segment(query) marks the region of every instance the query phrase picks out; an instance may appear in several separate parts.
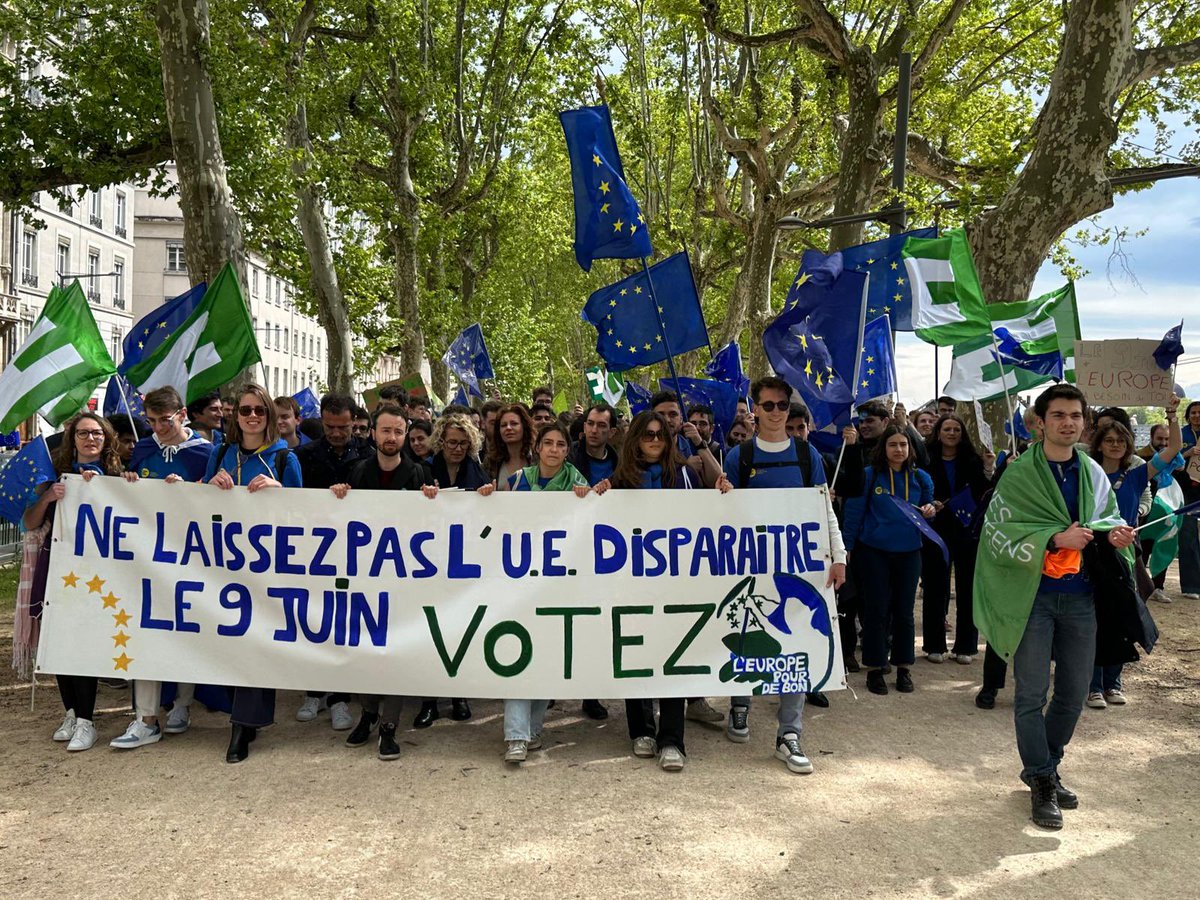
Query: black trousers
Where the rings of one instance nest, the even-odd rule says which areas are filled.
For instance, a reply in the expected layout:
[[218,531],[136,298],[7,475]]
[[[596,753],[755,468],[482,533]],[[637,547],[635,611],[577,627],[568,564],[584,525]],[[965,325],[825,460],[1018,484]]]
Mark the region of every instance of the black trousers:
[[659,718],[656,730],[654,711],[654,699],[629,699],[625,701],[627,722],[630,738],[649,737],[655,738],[660,749],[665,746],[673,746],[686,755],[684,744],[685,710],[686,700],[682,698],[665,698],[657,701],[659,705]]
[[983,690],[997,691],[1004,688],[1006,682],[1007,664],[992,648],[988,643],[985,651],[983,671]]
[[65,710],[73,710],[77,718],[90,720],[94,718],[95,703],[97,693],[98,679],[90,676],[68,675],[57,675],[56,679],[63,705]]
[[942,535],[950,555],[950,567],[944,560],[940,549],[928,539],[922,543],[922,572],[924,585],[923,608],[923,652],[945,654],[947,649],[944,621],[948,614],[951,592],[951,565],[953,569],[956,607],[954,651],[956,655],[976,655],[978,651],[978,631],[973,620],[973,582],[978,544],[952,532]]
[[863,643],[862,664],[869,668],[882,668],[888,663],[890,638],[890,663],[898,667],[911,667],[915,658],[915,632],[914,617],[915,595],[921,570],[921,555],[919,550],[905,551],[885,551],[860,542],[854,547],[852,558],[858,577],[858,586],[862,589]]
[[838,614],[838,623],[843,657],[847,660],[855,656],[858,640],[858,625],[862,619],[861,595],[859,581],[853,567],[847,566],[847,580],[836,594],[836,602]]
[[257,728],[265,727],[274,723],[276,689],[240,687],[234,687],[232,709],[230,720],[231,724]]

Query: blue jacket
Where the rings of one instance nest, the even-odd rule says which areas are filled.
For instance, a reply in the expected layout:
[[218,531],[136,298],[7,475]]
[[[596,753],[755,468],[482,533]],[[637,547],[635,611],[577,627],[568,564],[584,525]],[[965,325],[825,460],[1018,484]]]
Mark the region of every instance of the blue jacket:
[[[264,473],[281,483],[285,487],[303,487],[300,465],[294,452],[289,450],[284,439],[277,439],[273,444],[247,457],[242,455],[238,446],[231,444],[212,452],[204,479],[205,484],[220,470],[228,471],[238,485],[248,485],[253,478]],[[288,450],[282,473],[275,472],[280,450]]]
[[[923,536],[886,495],[892,493],[889,473],[872,468],[866,472],[863,496],[847,499],[845,507],[845,519],[842,531],[847,551],[852,551],[857,542],[861,542],[875,549],[896,552],[919,550],[922,545]],[[907,481],[908,500],[914,507],[931,503],[933,499],[933,483],[929,475],[921,469],[911,469],[906,473],[895,477],[895,494],[901,498],[905,497]]]

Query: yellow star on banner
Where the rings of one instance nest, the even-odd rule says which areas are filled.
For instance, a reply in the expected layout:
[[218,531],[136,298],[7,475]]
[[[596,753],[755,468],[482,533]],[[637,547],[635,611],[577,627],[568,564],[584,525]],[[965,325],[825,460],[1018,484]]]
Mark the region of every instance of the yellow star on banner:
[[615,344],[617,348],[621,348],[623,345],[622,341],[618,339],[619,340],[616,340]]
[[809,274],[805,272],[801,272],[795,281],[793,285],[794,288],[798,288],[807,282],[810,278]]
[[620,232],[624,224],[622,219],[618,218],[613,224],[614,230],[616,232]]
[[875,375],[875,371],[873,368],[869,368],[867,374],[871,376]]
[[644,350],[648,351],[652,349],[651,344],[647,343],[646,343],[642,346],[644,346]]
[[631,345],[629,348],[630,353],[632,354],[636,354],[636,346]]
[[114,664],[114,671],[119,670],[126,671],[127,673],[129,663],[133,661],[124,651],[119,657],[113,658]]
[[144,343],[140,341],[138,343],[138,348],[140,349],[144,349]]
[[122,609],[112,616],[117,627],[126,627],[130,619],[130,615]]
[[636,285],[634,289],[635,294],[639,294],[640,295],[643,291],[642,287],[640,285]]
[[104,580],[100,579],[98,575],[94,575],[92,580],[86,582],[89,589],[89,593],[95,592],[95,593],[99,594],[104,584]]
[[645,220],[643,215],[639,210],[638,217],[638,222],[644,224]]
[[889,306],[884,306],[883,308],[885,313],[890,313],[891,307]]
[[867,380],[863,380],[861,383],[862,388],[866,388],[869,386],[869,382]]
[[656,342],[661,342],[662,340],[662,336],[660,335],[656,335]]
[[822,376],[819,372],[815,377],[815,381],[818,388],[823,386],[823,380]]
[[868,312],[871,314],[875,314],[876,312],[876,308],[871,307],[873,308],[869,308]]
[[606,181],[602,181],[599,186],[600,193],[606,194],[610,192],[609,183]]
[[896,270],[898,267],[898,263],[894,261],[889,265],[892,270]]
[[903,298],[901,293],[897,293],[893,295],[893,300],[898,303],[902,301]]
[[658,311],[661,315],[664,311],[664,308],[660,306],[658,307]]
[[896,282],[898,285],[902,285],[905,283],[905,279],[902,277],[897,277]]
[[120,598],[116,597],[111,591],[102,598],[103,604],[103,608],[115,608]]
[[807,351],[808,347],[807,343],[807,339],[805,335],[800,335],[799,338],[803,350]]
[[613,300],[610,300],[610,307],[613,307],[617,306],[617,302],[615,299],[611,299]]
[[620,296],[625,296],[628,294],[628,290],[626,288],[622,288],[620,291]]
[[611,328],[607,330],[607,334],[611,336],[613,333],[613,328],[612,330]]
[[600,206],[600,212],[603,214],[607,214],[609,211],[610,203],[606,202]]
[[129,635],[122,631],[113,636],[114,647],[125,647],[129,638]]
[[875,359],[871,356],[867,356],[865,361],[868,363],[873,363]]
[[78,582],[79,577],[72,572],[65,576],[61,576],[64,583],[64,587],[76,587]]
[[811,360],[806,360],[806,363],[804,371],[806,375],[807,375],[811,378],[812,375]]
[[871,265],[875,262],[875,258],[871,258],[867,260],[867,265]]
[[637,225],[632,225],[631,223],[630,230],[630,234],[632,235],[636,232],[637,228]]
[[599,166],[601,163],[601,159],[597,154],[593,154],[593,161],[595,165]]

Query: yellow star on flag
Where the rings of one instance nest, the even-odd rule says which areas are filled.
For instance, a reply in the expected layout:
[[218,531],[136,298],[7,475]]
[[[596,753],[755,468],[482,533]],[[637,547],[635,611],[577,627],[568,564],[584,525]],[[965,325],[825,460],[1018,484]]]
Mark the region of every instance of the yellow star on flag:
[[622,341],[618,339],[615,343],[616,347],[621,348],[623,345]]
[[620,232],[624,224],[622,219],[619,218],[613,223],[614,231]]
[[630,228],[630,233],[631,235],[635,233],[637,229],[637,225],[631,225]]
[[608,213],[610,205],[607,201],[601,205],[600,210],[601,213],[606,214]]
[[103,604],[103,608],[116,608],[119,599],[111,591],[102,598]]
[[811,360],[807,360],[804,371],[806,375],[807,375],[811,378],[812,375]]
[[631,345],[629,348],[630,353],[632,354],[636,354],[636,346]]
[[874,359],[871,355],[866,357],[866,362],[870,363],[874,363]]
[[810,278],[809,274],[803,271],[797,278],[794,283],[793,287],[797,288],[801,286],[807,282]]
[[89,593],[95,592],[95,593],[99,594],[104,584],[104,580],[100,579],[98,575],[94,575],[92,580],[86,582],[89,589]]
[[866,388],[869,386],[869,382],[867,380],[863,380],[861,383],[862,388]]
[[658,307],[658,311],[661,315],[664,311],[664,308],[660,306]]
[[597,154],[593,154],[593,161],[595,165],[599,166],[601,163],[601,159]]
[[802,347],[806,352],[808,348],[807,340],[805,335],[800,335],[799,338]]
[[139,340],[138,345],[139,349],[144,349],[144,343],[140,341]]
[[126,671],[127,673],[129,663],[133,661],[124,651],[119,657],[113,658],[114,664],[114,671],[119,670]]
[[163,329],[167,328],[166,327],[166,323],[167,322],[163,321],[158,324],[158,328]]
[[867,260],[867,265],[871,265],[875,262],[875,258],[871,258]]
[[643,291],[642,287],[639,285],[634,287],[634,293],[636,294],[641,294]]
[[607,334],[611,336],[613,333],[613,329],[608,329],[607,332]]
[[884,306],[883,308],[885,313],[890,313],[891,307],[889,306]]
[[905,279],[902,277],[897,277],[896,282],[898,285],[902,285],[905,283]]
[[125,647],[130,636],[121,630],[117,634],[112,636],[114,641],[114,647]]
[[79,577],[72,572],[65,576],[61,576],[64,582],[64,587],[76,587],[78,582]]
[[610,300],[610,307],[614,307],[617,305],[617,301],[615,299],[611,299],[613,300]]
[[626,288],[622,288],[620,291],[620,296],[625,296],[628,294],[628,290]]
[[606,194],[610,192],[609,183],[606,181],[602,181],[599,186],[600,193]]
[[656,335],[656,342],[661,342],[662,340],[662,336],[660,335]]
[[894,261],[889,265],[892,270],[896,270],[898,267],[898,263]]
[[118,613],[113,615],[114,620],[117,627],[126,627],[130,619],[130,615],[123,610],[119,610]]
[[647,343],[643,344],[645,350],[648,351],[652,349],[651,344]]
[[819,387],[823,387],[823,380],[822,376],[819,372],[815,378],[816,385]]
[[872,376],[875,374],[875,370],[873,368],[869,368],[867,374]]
[[897,293],[893,295],[894,302],[901,302],[903,298],[901,293]]

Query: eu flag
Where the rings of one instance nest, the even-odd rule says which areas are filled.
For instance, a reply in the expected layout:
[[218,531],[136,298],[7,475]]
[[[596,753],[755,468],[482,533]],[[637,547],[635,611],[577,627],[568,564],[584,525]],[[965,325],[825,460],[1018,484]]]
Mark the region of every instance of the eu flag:
[[318,399],[310,387],[306,387],[292,396],[295,401],[296,401],[300,408],[300,414],[299,419],[320,418],[320,405]]
[[1184,352],[1184,348],[1181,340],[1182,334],[1183,320],[1180,324],[1170,329],[1164,336],[1158,347],[1154,350],[1153,355],[1157,366],[1164,371],[1170,369]]
[[[587,301],[582,313],[583,319],[598,328],[597,351],[611,371],[622,371],[667,360],[665,346],[668,342],[673,355],[708,345],[709,339],[686,250],[648,267],[658,305],[657,313],[651,300],[650,287],[644,270],[594,292]],[[666,330],[666,343],[659,329],[659,315]]]
[[443,357],[443,362],[460,380],[468,389],[471,394],[482,396],[478,383],[480,379],[495,379],[495,373],[485,344],[481,326],[477,323],[463,329],[453,342]]
[[870,320],[881,315],[890,315],[894,330],[912,332],[912,295],[905,266],[901,256],[907,238],[937,238],[937,228],[924,228],[841,250],[845,269],[864,273],[870,276],[867,297],[867,316]]
[[859,334],[867,275],[844,270],[840,252],[827,255],[811,250],[804,253],[800,269],[789,291],[784,308],[776,319],[763,331],[763,343],[769,363],[804,399],[813,416],[815,428],[820,429],[831,423],[848,424],[853,394],[849,386],[859,349]]
[[661,390],[673,391],[679,397],[683,414],[686,418],[691,407],[700,405],[710,407],[713,411],[714,424],[718,430],[714,438],[723,444],[736,416],[738,398],[742,395],[731,385],[720,381],[695,378],[681,377],[677,379],[660,379],[659,385]]
[[574,246],[577,261],[584,271],[590,271],[593,260],[600,258],[640,258],[652,255],[649,232],[639,206],[627,186],[608,108],[602,105],[561,112],[559,116],[565,135],[571,168],[574,200],[575,232]]
[[652,396],[648,389],[633,381],[626,381],[626,396],[629,402],[631,413],[635,416],[644,411],[649,410]]
[[1026,350],[1019,339],[1006,327],[1001,326],[994,329],[996,348],[991,354],[1001,366],[1014,366],[1041,375],[1049,376],[1057,381],[1062,381],[1064,377],[1064,362],[1062,354],[1057,350],[1041,353],[1031,353]]
[[750,385],[750,381],[743,371],[742,361],[739,344],[735,341],[726,345],[716,352],[711,360],[705,367],[704,372],[713,378],[733,386],[738,396],[744,397],[748,395]]
[[207,284],[202,282],[184,293],[167,301],[137,322],[123,341],[123,358],[117,369],[121,376],[152,353],[169,337],[189,319],[205,295]]
[[37,496],[36,488],[43,483],[57,481],[57,476],[44,438],[40,436],[27,444],[0,470],[0,516],[15,524],[20,524],[25,511]]
[[858,371],[859,382],[856,387],[855,404],[860,405],[870,400],[897,392],[897,381],[889,316],[884,315],[873,320],[864,327],[863,346]]
[[109,380],[104,397],[102,409],[105,416],[122,415],[130,415],[140,418],[144,417],[143,398],[121,374],[114,374]]

